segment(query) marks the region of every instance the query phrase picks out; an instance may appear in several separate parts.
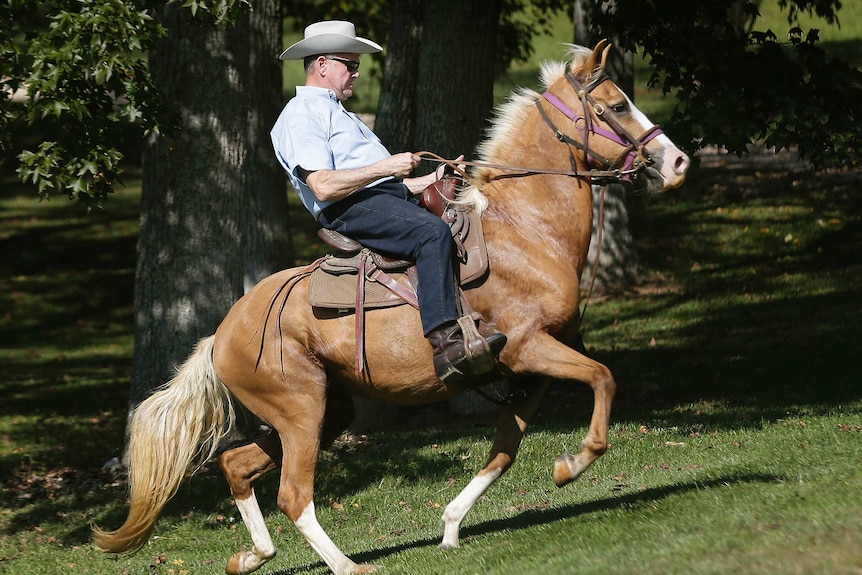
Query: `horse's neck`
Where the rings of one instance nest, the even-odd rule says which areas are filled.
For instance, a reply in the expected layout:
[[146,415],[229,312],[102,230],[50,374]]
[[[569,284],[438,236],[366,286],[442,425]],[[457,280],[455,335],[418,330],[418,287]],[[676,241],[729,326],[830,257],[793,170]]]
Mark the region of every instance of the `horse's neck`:
[[[566,245],[573,241],[579,245],[582,240],[582,227],[591,227],[592,213],[592,200],[591,187],[588,180],[574,175],[553,175],[537,173],[515,176],[510,172],[502,171],[486,187],[486,195],[489,200],[489,209],[499,215],[487,219],[502,222],[515,228],[525,236],[538,235],[541,241],[548,240]],[[566,147],[552,139],[551,135],[539,132],[540,141],[500,156],[489,163],[539,170],[552,170],[567,172],[571,170],[571,158]],[[579,173],[585,173],[589,168],[584,165],[577,165]],[[522,150],[532,150],[537,153],[525,154]]]

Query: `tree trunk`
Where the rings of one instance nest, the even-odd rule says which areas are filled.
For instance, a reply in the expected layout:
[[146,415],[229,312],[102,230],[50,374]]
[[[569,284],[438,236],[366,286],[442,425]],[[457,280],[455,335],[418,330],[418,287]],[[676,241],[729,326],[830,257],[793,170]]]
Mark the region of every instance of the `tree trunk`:
[[498,0],[465,2],[461,0],[440,0],[425,3],[424,25],[419,64],[420,75],[417,91],[416,121],[416,148],[429,150],[448,158],[453,158],[462,153],[470,158],[480,140],[493,106],[494,60],[497,32],[502,2]]
[[[254,74],[267,74],[262,63],[256,61],[262,48],[249,48],[249,39],[255,37],[246,14],[233,27],[224,28],[195,19],[172,3],[159,14],[169,34],[152,49],[149,61],[153,78],[176,111],[180,130],[171,137],[152,135],[145,146],[135,294],[135,348],[130,402],[133,406],[146,397],[153,388],[166,380],[199,338],[212,334],[231,305],[242,294],[245,266],[266,241],[265,224],[248,235],[245,229],[264,211],[272,208],[265,193],[254,203],[252,189],[274,189],[264,174],[266,161],[256,155],[263,145],[251,139],[262,135],[259,122],[251,120],[251,96],[268,84]],[[276,51],[278,43],[268,48]]]
[[415,144],[415,112],[417,104],[416,89],[419,77],[419,53],[421,45],[423,22],[422,0],[392,0],[392,17],[389,34],[389,43],[385,52],[384,75],[382,79],[374,130],[391,152],[417,151]]
[[[431,151],[450,159],[462,154],[471,159],[482,136],[493,107],[493,91],[497,32],[502,2],[498,0],[483,2],[466,2],[454,0],[446,0],[425,4],[423,36],[419,65],[420,72],[417,93],[416,124],[416,149]],[[497,406],[477,394],[468,392],[450,400],[450,408],[458,414],[474,414],[496,410]]]
[[243,230],[243,256],[245,261],[244,286],[246,291],[259,281],[271,274],[294,264],[294,255],[290,229],[290,217],[287,200],[288,185],[283,169],[275,158],[269,136],[269,132],[283,105],[282,64],[278,57],[282,39],[283,20],[280,0],[258,0],[254,5],[254,10],[244,15],[248,20],[247,47],[243,41],[237,41],[236,50],[245,52],[246,69],[248,73],[248,82],[243,91],[247,118],[247,127],[244,141],[248,149],[242,169],[246,179],[244,196],[249,205],[245,213],[248,218]]
[[[619,43],[613,36],[610,40],[614,46],[609,55],[606,71],[611,79],[634,101],[634,54],[621,48]],[[592,24],[594,11],[600,9],[599,4],[588,0],[575,0],[574,7],[574,43],[590,48],[594,47],[602,37]]]

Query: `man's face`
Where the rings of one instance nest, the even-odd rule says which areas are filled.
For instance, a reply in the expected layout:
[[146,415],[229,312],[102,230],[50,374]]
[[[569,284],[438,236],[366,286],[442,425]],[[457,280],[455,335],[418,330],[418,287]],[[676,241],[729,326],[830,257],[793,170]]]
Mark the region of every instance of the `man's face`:
[[354,83],[360,74],[359,69],[359,54],[341,53],[334,55],[326,56],[324,63],[327,82],[330,87],[336,94],[339,100],[345,100],[352,96]]

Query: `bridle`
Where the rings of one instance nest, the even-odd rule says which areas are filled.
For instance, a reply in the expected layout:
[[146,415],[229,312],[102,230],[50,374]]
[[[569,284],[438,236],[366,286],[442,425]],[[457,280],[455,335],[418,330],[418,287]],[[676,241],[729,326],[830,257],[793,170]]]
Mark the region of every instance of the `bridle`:
[[[606,81],[610,81],[609,77],[602,72],[594,80],[587,84],[583,84],[571,73],[566,73],[566,78],[581,102],[584,116],[577,114],[551,92],[547,91],[542,94],[543,99],[567,117],[575,126],[581,134],[580,140],[572,138],[559,129],[553,122],[542,104],[542,100],[537,100],[536,105],[543,119],[553,131],[559,141],[582,150],[586,155],[587,163],[590,168],[588,174],[593,184],[604,184],[618,182],[631,183],[634,177],[653,163],[645,145],[663,133],[658,125],[653,125],[637,138],[623,127],[612,110],[608,110],[593,98],[591,91]],[[622,147],[622,151],[613,161],[596,153],[590,146],[590,135],[605,138]],[[593,114],[610,126],[611,131],[593,121]],[[569,148],[570,161],[575,171],[574,155]],[[600,164],[605,170],[596,169]]]

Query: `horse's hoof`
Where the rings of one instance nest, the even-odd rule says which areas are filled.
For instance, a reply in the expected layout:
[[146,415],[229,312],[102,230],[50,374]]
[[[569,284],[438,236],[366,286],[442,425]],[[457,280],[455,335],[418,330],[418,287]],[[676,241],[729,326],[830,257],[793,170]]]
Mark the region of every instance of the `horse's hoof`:
[[439,551],[443,552],[451,550],[457,548],[458,546],[459,545],[445,542],[441,542],[437,547],[436,549]]
[[247,575],[260,568],[268,560],[262,558],[247,551],[235,553],[228,561],[225,568],[226,575]]
[[553,479],[557,487],[563,487],[577,478],[584,471],[585,467],[579,463],[578,458],[569,454],[562,454],[555,460],[553,468]]
[[361,564],[356,566],[356,568],[352,573],[358,574],[373,573],[383,569],[383,565],[367,564]]

